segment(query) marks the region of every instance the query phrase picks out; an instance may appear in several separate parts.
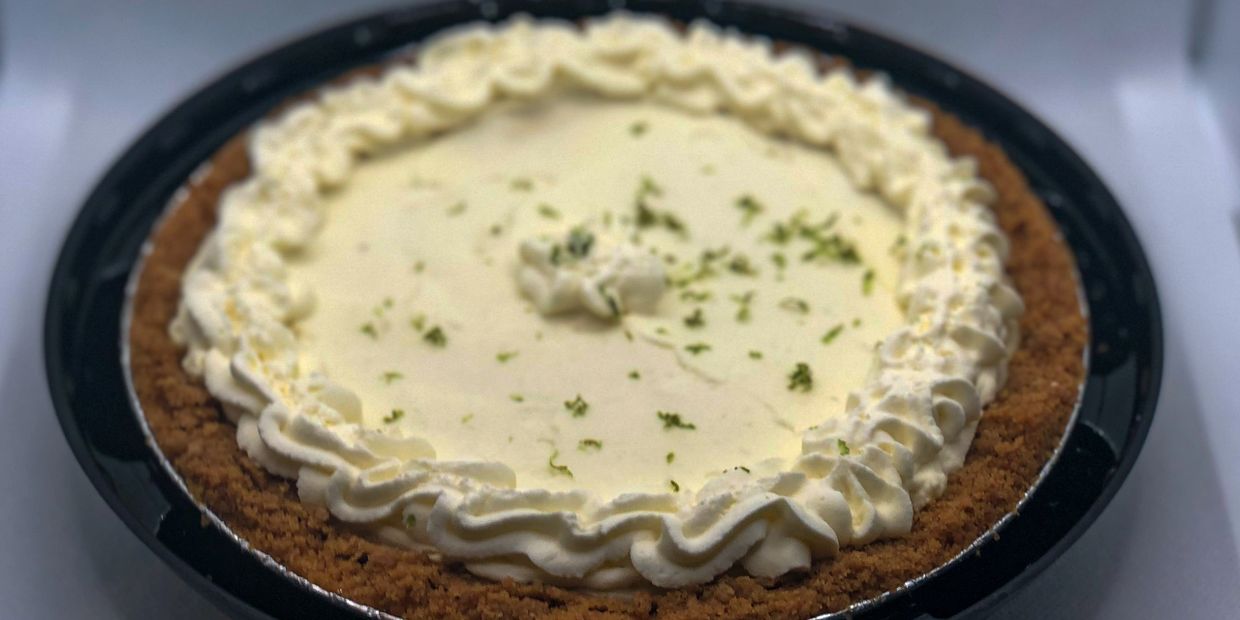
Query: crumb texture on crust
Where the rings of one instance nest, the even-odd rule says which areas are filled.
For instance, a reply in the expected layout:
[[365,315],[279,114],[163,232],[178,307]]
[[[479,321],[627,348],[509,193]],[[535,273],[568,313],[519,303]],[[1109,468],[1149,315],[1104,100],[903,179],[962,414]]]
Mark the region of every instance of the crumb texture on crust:
[[955,156],[971,156],[998,193],[993,207],[1012,248],[1007,269],[1027,308],[1021,320],[1022,345],[1011,359],[1008,382],[984,414],[965,465],[951,476],[943,495],[918,512],[910,535],[841,551],[837,557],[814,564],[810,571],[775,580],[728,574],[708,584],[664,592],[641,592],[627,598],[577,592],[551,586],[491,582],[471,576],[460,567],[435,561],[424,553],[384,546],[337,527],[324,508],[300,503],[294,483],[269,473],[239,450],[233,428],[204,387],[187,376],[180,363],[181,352],[168,336],[167,326],[176,311],[183,271],[203,238],[211,231],[221,191],[250,173],[244,135],[236,137],[216,154],[207,173],[190,184],[185,198],[157,229],[134,300],[131,364],[135,388],[158,444],[193,492],[240,536],[299,574],[329,590],[393,614],[414,617],[487,617],[541,615],[553,617],[771,617],[802,616],[841,608],[889,590],[949,560],[1016,505],[1058,443],[1074,405],[1084,372],[1081,357],[1087,331],[1079,310],[1071,257],[1049,216],[1018,170],[996,145],[929,103],[917,102],[934,113],[934,133]]

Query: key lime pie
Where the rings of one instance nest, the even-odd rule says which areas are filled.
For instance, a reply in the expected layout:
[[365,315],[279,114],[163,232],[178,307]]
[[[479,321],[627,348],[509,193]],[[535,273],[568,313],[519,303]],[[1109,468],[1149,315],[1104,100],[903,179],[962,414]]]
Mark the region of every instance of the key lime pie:
[[698,22],[682,30],[653,17],[615,14],[583,25],[526,19],[457,28],[422,46],[416,58],[348,78],[274,114],[228,145],[188,187],[155,237],[137,290],[131,339],[135,385],[158,443],[198,497],[254,545],[318,584],[393,613],[447,613],[464,601],[484,611],[537,612],[552,599],[573,609],[648,614],[673,597],[722,591],[774,614],[840,608],[933,568],[1013,506],[1055,444],[1079,384],[1083,333],[1068,256],[1041,207],[999,151],[953,120],[906,99],[879,76],[861,80],[845,68],[824,69],[824,59]]

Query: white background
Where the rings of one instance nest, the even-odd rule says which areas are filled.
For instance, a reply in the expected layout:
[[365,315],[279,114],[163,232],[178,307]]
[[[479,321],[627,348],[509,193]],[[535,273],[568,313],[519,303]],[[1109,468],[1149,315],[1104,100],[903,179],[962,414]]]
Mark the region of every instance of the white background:
[[[1149,1],[855,2],[829,3],[840,12],[933,52],[999,86],[1059,130],[1103,176],[1128,211],[1154,265],[1166,316],[1167,358],[1161,401],[1146,448],[1116,499],[1085,536],[1033,584],[999,609],[1004,618],[1077,617],[1235,617],[1240,611],[1240,389],[1240,191],[1235,147],[1240,146],[1240,62],[1240,1],[1219,0],[1212,18],[1200,22],[1219,35],[1199,45],[1207,61],[1190,64],[1188,51],[1195,36],[1192,3]],[[39,336],[47,282],[59,243],[82,199],[112,160],[152,121],[205,81],[272,45],[384,2],[308,2],[0,1],[0,212],[0,558],[0,605],[8,618],[219,617],[218,612],[180,581],[129,533],[98,497],[66,447],[46,393]]]

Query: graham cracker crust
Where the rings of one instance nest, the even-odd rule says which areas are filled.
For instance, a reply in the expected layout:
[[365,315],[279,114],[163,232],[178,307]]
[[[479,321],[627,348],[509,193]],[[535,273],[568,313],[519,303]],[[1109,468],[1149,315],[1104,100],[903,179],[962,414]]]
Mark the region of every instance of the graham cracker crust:
[[[268,473],[239,449],[233,427],[203,385],[181,369],[182,351],[170,339],[167,328],[178,306],[182,272],[213,225],[222,190],[250,174],[244,133],[233,138],[213,156],[205,173],[187,183],[183,200],[173,208],[152,236],[153,247],[138,281],[130,334],[131,370],[136,392],[157,443],[198,501],[206,505],[238,535],[296,573],[330,591],[397,616],[447,618],[547,617],[552,618],[747,618],[802,617],[840,609],[894,589],[950,560],[1017,506],[1060,441],[1084,377],[1082,354],[1087,340],[1086,323],[1080,311],[1073,260],[1052,219],[1023,176],[997,145],[929,101],[913,100],[934,115],[933,133],[957,156],[972,156],[999,194],[993,208],[1012,246],[1008,270],[1028,309],[1021,320],[1022,342],[1011,361],[1008,382],[985,411],[964,466],[951,475],[944,494],[916,514],[910,535],[843,550],[837,557],[817,562],[810,571],[770,580],[730,572],[707,584],[663,592],[639,592],[627,597],[580,592],[546,585],[494,582],[474,577],[459,566],[430,559],[427,554],[378,544],[338,526],[323,507],[304,505],[298,500],[294,482]],[[372,66],[344,76],[376,73]]]

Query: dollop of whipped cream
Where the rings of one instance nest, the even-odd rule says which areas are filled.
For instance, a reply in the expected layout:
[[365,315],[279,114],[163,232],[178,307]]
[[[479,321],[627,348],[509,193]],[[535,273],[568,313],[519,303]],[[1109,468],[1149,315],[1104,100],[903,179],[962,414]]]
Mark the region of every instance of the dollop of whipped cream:
[[[424,45],[417,66],[403,66],[335,88],[256,127],[249,144],[253,174],[223,196],[218,223],[185,274],[180,309],[169,330],[188,349],[184,361],[237,422],[239,444],[271,472],[296,479],[302,500],[326,505],[333,516],[395,544],[430,546],[478,574],[611,590],[647,582],[664,588],[706,582],[738,563],[754,576],[778,576],[852,546],[909,532],[914,510],[942,493],[948,473],[961,466],[983,408],[1003,382],[1023,305],[1003,273],[1007,247],[987,205],[994,197],[970,160],[953,159],[929,133],[930,116],[905,102],[880,76],[860,84],[847,70],[819,71],[811,55],[793,51],[775,55],[770,44],[699,22],[682,34],[661,20],[618,13],[584,25],[526,19],[455,29]],[[309,243],[323,220],[323,194],[346,183],[361,156],[411,139],[463,126],[501,99],[550,97],[566,90],[622,99],[645,98],[696,113],[728,113],[760,131],[775,133],[833,152],[858,188],[874,192],[904,214],[907,238],[898,297],[906,322],[880,344],[866,383],[851,393],[843,416],[832,416],[803,435],[801,454],[782,468],[750,475],[723,473],[692,493],[626,494],[611,498],[517,487],[514,471],[499,462],[436,460],[433,445],[395,429],[363,429],[360,400],[344,386],[336,385],[299,349],[294,323],[312,307],[312,296],[287,279],[284,256]],[[522,288],[545,313],[581,306],[603,316],[614,312],[601,289],[610,290],[621,311],[639,309],[659,296],[656,269],[619,244],[578,261],[552,261],[553,246],[537,239],[521,246]]]
[[654,308],[666,289],[666,274],[661,259],[631,243],[617,242],[599,237],[581,226],[569,231],[561,240],[539,237],[522,241],[519,246],[520,266],[517,273],[517,280],[521,291],[541,314],[548,315],[583,309],[601,318],[610,319],[632,312],[649,312]]

